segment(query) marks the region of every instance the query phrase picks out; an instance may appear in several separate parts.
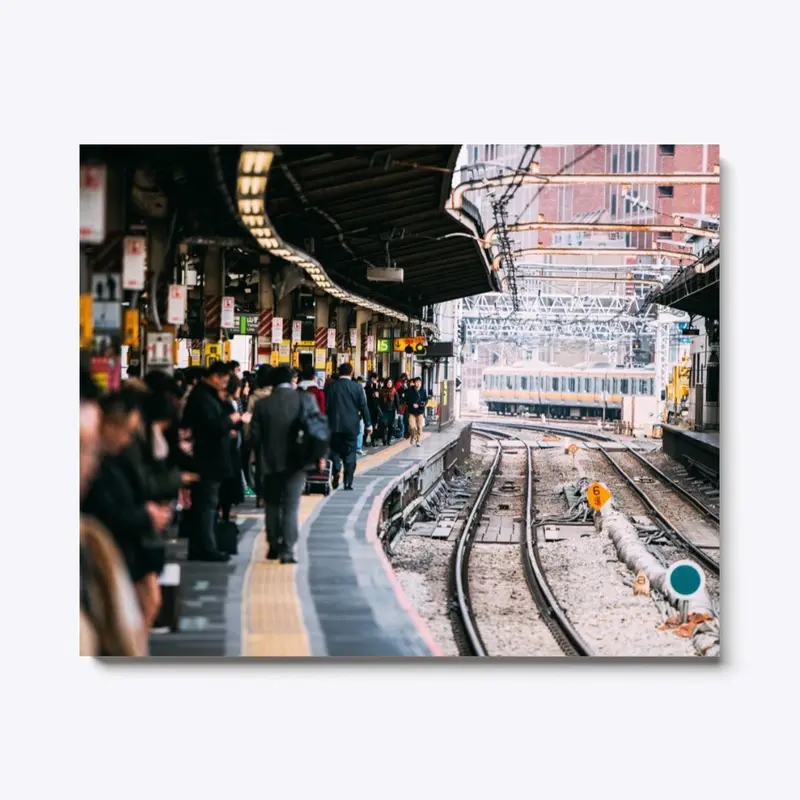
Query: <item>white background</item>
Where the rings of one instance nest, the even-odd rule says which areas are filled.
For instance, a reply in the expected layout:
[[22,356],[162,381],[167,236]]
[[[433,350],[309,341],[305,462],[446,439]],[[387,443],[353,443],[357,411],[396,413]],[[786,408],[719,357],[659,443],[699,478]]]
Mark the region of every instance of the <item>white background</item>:
[[[519,4],[505,3],[299,4],[277,13],[269,3],[141,3],[4,4],[0,9],[3,118],[2,261],[6,284],[3,318],[9,378],[4,394],[3,703],[4,748],[0,792],[9,798],[238,798],[247,790],[268,797],[356,798],[544,797],[563,798],[785,797],[793,793],[797,740],[797,518],[797,442],[797,156],[795,27],[773,1],[746,6],[719,2]],[[268,663],[107,665],[77,658],[78,146],[79,142],[168,143],[312,142],[614,143],[634,142],[721,143],[723,158],[723,397],[724,659],[722,663],[410,663],[406,664]]]

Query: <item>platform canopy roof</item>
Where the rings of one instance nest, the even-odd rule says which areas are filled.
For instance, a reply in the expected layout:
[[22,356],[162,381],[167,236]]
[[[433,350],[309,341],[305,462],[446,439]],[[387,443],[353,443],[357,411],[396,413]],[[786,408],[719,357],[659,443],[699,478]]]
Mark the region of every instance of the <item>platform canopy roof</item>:
[[[337,283],[356,294],[417,316],[423,306],[500,288],[478,241],[469,237],[483,234],[477,210],[465,208],[472,230],[444,210],[460,145],[280,145],[270,170],[266,201],[268,216],[281,238],[314,256]],[[261,248],[241,222],[236,207],[236,179],[241,146],[172,145],[136,146],[81,146],[81,161],[97,161],[122,166],[127,198],[135,197],[137,210],[150,199],[157,214],[159,196],[168,222],[176,210],[180,238],[239,240],[257,252]],[[369,266],[385,268],[388,263],[404,270],[403,283],[379,283],[366,280]]]
[[720,266],[720,247],[716,245],[698,258],[695,262],[682,269],[665,285],[648,296],[646,302],[675,308],[708,319],[719,320],[719,288]]

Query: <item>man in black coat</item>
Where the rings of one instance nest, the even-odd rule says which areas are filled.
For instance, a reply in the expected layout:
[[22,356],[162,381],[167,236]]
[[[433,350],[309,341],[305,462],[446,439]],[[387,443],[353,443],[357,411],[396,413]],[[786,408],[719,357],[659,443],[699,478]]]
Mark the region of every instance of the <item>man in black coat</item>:
[[365,428],[365,437],[373,431],[365,393],[358,384],[352,381],[353,368],[351,364],[345,363],[339,367],[339,377],[326,388],[326,411],[331,434],[331,450],[334,490],[338,487],[340,478],[339,474],[344,461],[344,490],[351,490],[356,464],[356,445],[360,427],[359,420],[363,420]]
[[194,470],[201,478],[192,487],[192,534],[189,550],[189,559],[196,560],[221,562],[229,560],[230,556],[219,551],[216,540],[215,527],[221,481],[230,473],[230,438],[235,434],[234,427],[241,418],[239,412],[230,412],[230,406],[224,406],[219,396],[228,383],[229,365],[216,361],[190,393],[183,414],[182,427],[191,430]]
[[297,437],[300,428],[301,410],[308,416],[321,416],[317,402],[313,395],[296,389],[291,369],[279,365],[270,374],[273,385],[272,392],[255,403],[252,414],[250,434],[252,448],[258,459],[266,510],[266,531],[269,548],[267,559],[280,559],[281,563],[297,563],[295,548],[299,531],[299,505],[306,478],[305,469],[308,465],[299,460]]

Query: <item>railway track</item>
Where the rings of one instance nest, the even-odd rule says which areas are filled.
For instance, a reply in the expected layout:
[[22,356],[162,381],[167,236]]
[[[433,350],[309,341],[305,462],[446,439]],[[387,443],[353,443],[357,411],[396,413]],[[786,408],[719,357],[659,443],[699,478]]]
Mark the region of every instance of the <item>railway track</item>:
[[522,563],[529,589],[543,621],[564,653],[569,656],[589,656],[593,653],[580,636],[559,605],[546,579],[539,555],[532,512],[533,488],[532,461],[529,444],[516,435],[493,429],[472,427],[474,433],[496,443],[496,452],[469,516],[454,549],[450,577],[451,613],[455,637],[462,655],[489,656],[469,598],[469,559],[478,521],[502,459],[502,440],[514,439],[524,447],[526,463],[525,474],[525,510],[523,535],[520,542]]
[[577,439],[591,439],[598,442],[598,450],[620,475],[628,486],[641,500],[649,512],[653,514],[666,534],[681,548],[693,555],[703,566],[716,576],[720,574],[719,563],[704,550],[664,514],[651,496],[631,476],[631,464],[642,464],[657,478],[652,491],[663,505],[667,493],[679,498],[685,505],[691,507],[700,516],[719,528],[719,518],[716,514],[649,462],[629,448],[624,451],[611,452],[603,447],[602,442],[617,443],[616,440],[602,434],[552,425],[529,423],[504,423],[499,426],[523,430],[533,430],[565,434]]
[[[713,558],[686,533],[679,528],[683,524],[674,522],[663,512],[664,502],[668,495],[681,498],[682,502],[713,522],[719,528],[719,518],[665,475],[630,450],[611,453],[600,445],[599,450],[643,502],[652,514],[661,524],[667,533],[679,546],[688,551],[705,567],[717,577],[720,573],[719,563]],[[648,493],[633,479],[631,467],[635,468],[641,462],[658,477]],[[655,503],[657,499],[661,507]]]

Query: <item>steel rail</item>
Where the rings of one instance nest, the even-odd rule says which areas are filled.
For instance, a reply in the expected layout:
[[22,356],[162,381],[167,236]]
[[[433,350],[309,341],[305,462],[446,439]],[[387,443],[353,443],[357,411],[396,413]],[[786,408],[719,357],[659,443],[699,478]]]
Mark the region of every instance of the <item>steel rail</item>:
[[640,454],[629,447],[628,451],[635,459],[643,464],[654,473],[673,490],[680,494],[683,498],[704,515],[708,517],[719,527],[720,521],[719,516],[700,501],[689,492],[651,463]]
[[469,595],[469,558],[474,538],[474,532],[501,459],[502,446],[499,439],[490,433],[474,432],[496,442],[497,448],[494,458],[457,542],[451,562],[449,587],[450,601],[450,614],[456,642],[463,655],[486,657],[488,653],[479,631]]
[[480,434],[484,431],[493,435],[499,435],[516,440],[526,449],[526,479],[525,530],[520,542],[520,549],[523,567],[530,592],[539,610],[541,617],[566,656],[590,657],[595,654],[582,638],[559,604],[546,578],[535,535],[536,524],[533,518],[533,460],[529,443],[518,436],[486,428],[478,429],[473,425],[473,431]]
[[670,521],[648,496],[601,445],[598,445],[598,449],[605,457],[662,524],[665,528],[668,535],[681,546],[692,554],[714,575],[719,576],[720,572],[719,563],[678,530],[676,526]]

